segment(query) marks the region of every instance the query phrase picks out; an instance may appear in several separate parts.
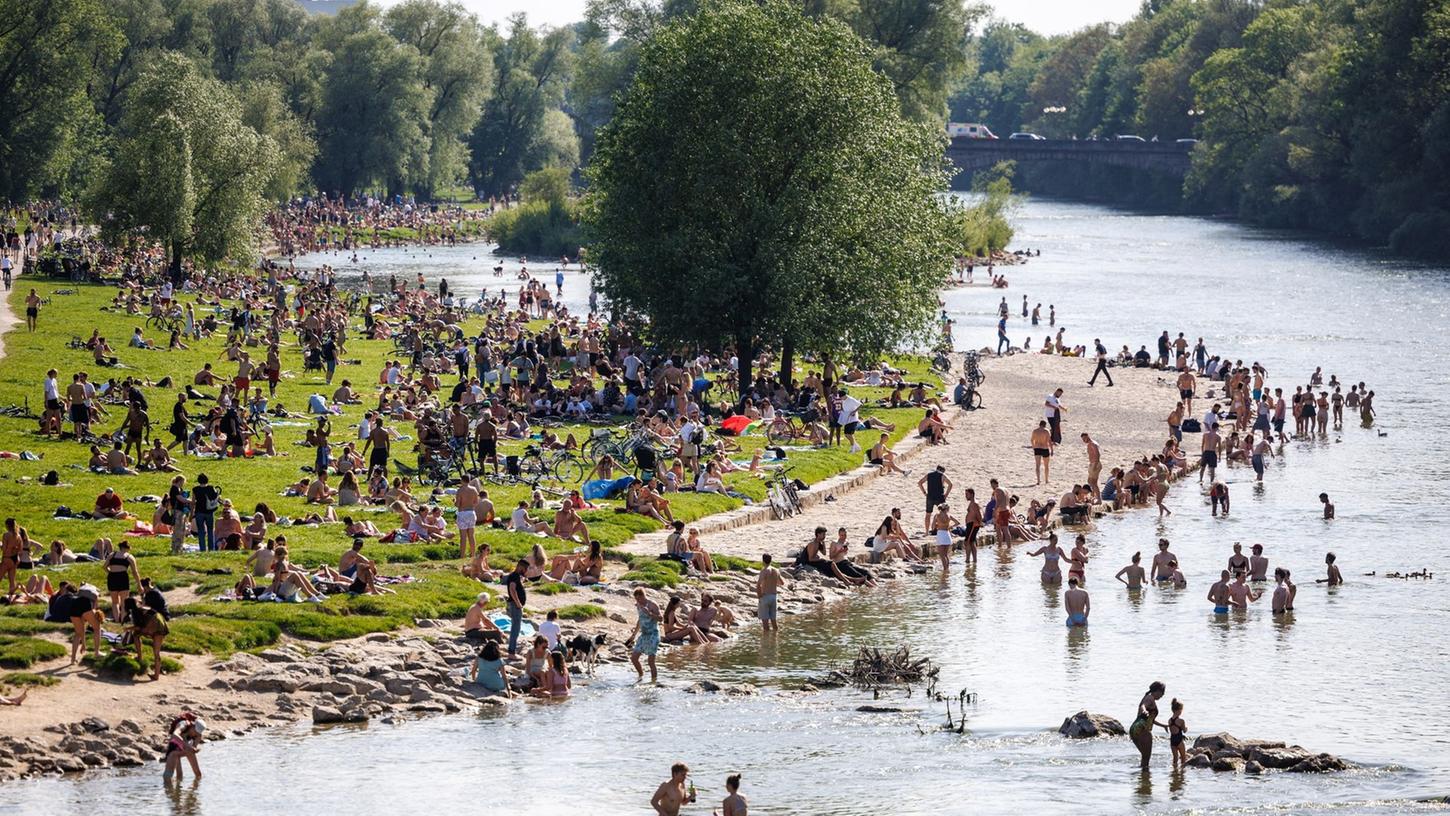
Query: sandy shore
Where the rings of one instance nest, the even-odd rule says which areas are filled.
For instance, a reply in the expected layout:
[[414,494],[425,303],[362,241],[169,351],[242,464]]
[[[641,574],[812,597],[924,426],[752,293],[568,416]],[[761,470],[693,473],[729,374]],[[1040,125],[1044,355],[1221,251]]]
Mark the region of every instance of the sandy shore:
[[[756,559],[766,551],[778,560],[807,543],[817,525],[827,526],[833,540],[837,527],[846,526],[853,546],[859,546],[894,506],[903,509],[903,527],[909,535],[922,530],[925,502],[917,481],[928,471],[942,464],[953,485],[953,508],[964,507],[961,490],[974,487],[981,505],[990,498],[988,480],[996,477],[1005,490],[1019,497],[1022,511],[1032,499],[1060,499],[1073,483],[1086,481],[1087,456],[1080,434],[1086,430],[1102,448],[1103,482],[1111,468],[1162,450],[1167,434],[1166,418],[1177,397],[1171,382],[1162,372],[1145,369],[1113,369],[1114,387],[1086,386],[1094,365],[1092,360],[1024,353],[983,362],[988,378],[982,387],[984,408],[976,412],[950,411],[952,429],[946,445],[925,445],[913,435],[895,448],[910,476],[869,477],[850,491],[836,491],[835,502],[818,502],[793,518],[712,532],[702,526],[702,543],[707,551]],[[1062,424],[1063,441],[1053,458],[1050,484],[1036,485],[1029,436],[1044,415],[1044,399],[1058,387],[1065,389],[1061,404],[1067,409]],[[639,553],[663,552],[663,533],[636,537],[624,549]],[[876,468],[865,467],[847,476],[873,474]],[[811,492],[833,492],[819,487]]]
[[[258,656],[240,655],[223,662],[209,656],[172,655],[183,662],[185,671],[156,681],[117,681],[56,661],[31,668],[62,679],[60,685],[33,689],[24,707],[0,709],[0,778],[36,773],[82,770],[63,758],[81,751],[91,757],[85,768],[148,762],[168,720],[183,708],[196,711],[212,721],[214,738],[300,720],[429,714],[503,703],[460,681],[455,670],[465,665],[473,649],[461,642],[459,621],[418,621],[420,628],[329,644],[284,642]],[[1166,432],[1162,422],[1176,394],[1158,371],[1115,370],[1116,387],[1086,387],[1092,361],[1036,355],[1018,355],[985,363],[984,411],[953,412],[950,444],[935,447],[909,436],[896,447],[913,475],[876,477],[871,466],[847,474],[813,492],[835,495],[789,520],[756,522],[704,535],[704,545],[709,551],[757,559],[765,551],[782,558],[805,543],[816,525],[848,527],[853,544],[863,540],[892,506],[902,506],[908,533],[920,528],[922,499],[916,480],[930,468],[945,465],[957,499],[968,485],[983,493],[993,476],[1022,500],[1056,498],[1085,475],[1086,455],[1078,436],[1085,429],[1101,443],[1106,468],[1161,449]],[[531,598],[530,609],[540,614],[557,605],[587,602],[603,605],[605,616],[565,628],[566,632],[609,633],[606,654],[615,661],[625,658],[622,642],[634,619],[630,585],[615,580],[607,589]],[[1063,436],[1051,485],[1035,486],[1028,435],[1043,415],[1043,399],[1056,387],[1065,388]],[[790,614],[848,597],[853,591],[807,568],[782,591],[781,614]],[[693,604],[702,586],[736,609],[747,627],[753,610],[753,576],[733,572],[706,586],[692,581],[670,590]],[[663,550],[659,533],[629,541],[626,551],[646,554]],[[95,752],[97,744],[120,739],[124,749],[115,759]],[[910,575],[898,565],[881,569],[879,577],[888,579]],[[80,723],[95,717],[110,727],[104,734]],[[650,589],[650,595],[663,604],[666,593]],[[698,523],[710,530],[711,518]]]

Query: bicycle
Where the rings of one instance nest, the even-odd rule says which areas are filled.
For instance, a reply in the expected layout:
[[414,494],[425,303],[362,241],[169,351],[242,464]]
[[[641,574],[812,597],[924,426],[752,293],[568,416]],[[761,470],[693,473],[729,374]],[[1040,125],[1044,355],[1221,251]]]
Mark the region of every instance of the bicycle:
[[24,398],[24,405],[9,404],[11,405],[0,406],[0,416],[22,419],[37,419],[40,417],[32,412],[29,405],[28,396]]
[[160,333],[169,334],[173,331],[178,331],[183,327],[183,323],[180,318],[172,315],[155,315],[147,318],[146,323],[147,328],[156,331]]
[[520,480],[536,487],[542,482],[551,481],[567,486],[578,485],[582,482],[587,471],[584,462],[575,454],[565,451],[544,451],[536,446],[529,446],[518,462]]
[[772,445],[781,446],[789,444],[800,439],[806,439],[814,443],[818,432],[814,427],[819,423],[800,414],[777,411],[775,418],[767,427],[766,432],[767,439]]
[[767,478],[767,500],[770,505],[775,519],[780,520],[793,516],[801,512],[802,508],[797,490],[792,480],[786,476],[790,468],[782,467],[773,471],[771,476]]

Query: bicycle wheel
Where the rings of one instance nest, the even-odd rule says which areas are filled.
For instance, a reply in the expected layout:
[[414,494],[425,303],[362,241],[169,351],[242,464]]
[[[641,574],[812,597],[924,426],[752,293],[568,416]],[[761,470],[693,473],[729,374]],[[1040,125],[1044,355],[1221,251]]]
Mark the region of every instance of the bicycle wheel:
[[797,434],[793,425],[788,419],[778,418],[767,428],[766,436],[769,442],[774,445],[787,445],[796,438]]
[[536,486],[550,475],[548,466],[536,451],[525,455],[519,460],[520,474],[520,480],[532,486]]
[[781,498],[779,489],[775,487],[769,487],[767,494],[767,498],[771,508],[773,516],[775,520],[781,520],[787,516],[785,505]]
[[980,393],[974,390],[968,390],[962,407],[966,410],[979,410],[982,406],[982,397]]
[[579,458],[572,456],[564,456],[554,462],[553,471],[555,480],[564,485],[569,486],[579,485],[583,481],[586,471],[585,465]]

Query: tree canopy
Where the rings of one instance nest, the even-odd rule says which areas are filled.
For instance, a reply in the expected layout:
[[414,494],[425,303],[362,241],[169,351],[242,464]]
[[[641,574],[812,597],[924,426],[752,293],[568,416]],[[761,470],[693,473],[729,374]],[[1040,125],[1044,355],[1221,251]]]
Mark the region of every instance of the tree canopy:
[[711,0],[690,16],[668,22],[643,46],[631,86],[601,133],[588,173],[591,184],[588,214],[598,284],[617,309],[647,318],[650,332],[662,342],[736,349],[743,382],[750,380],[750,360],[763,345],[811,350],[839,357],[877,354],[930,331],[939,286],[952,261],[952,221],[934,195],[947,183],[939,132],[904,119],[890,79],[874,69],[872,49],[838,20],[809,18],[785,1]]
[[239,101],[220,82],[202,75],[191,62],[175,53],[158,57],[137,79],[118,133],[116,156],[98,178],[88,204],[93,216],[111,238],[120,241],[141,233],[166,247],[175,271],[184,257],[210,264],[251,257],[256,251],[256,226],[266,205],[263,192],[276,171],[278,152],[275,142],[241,122]]

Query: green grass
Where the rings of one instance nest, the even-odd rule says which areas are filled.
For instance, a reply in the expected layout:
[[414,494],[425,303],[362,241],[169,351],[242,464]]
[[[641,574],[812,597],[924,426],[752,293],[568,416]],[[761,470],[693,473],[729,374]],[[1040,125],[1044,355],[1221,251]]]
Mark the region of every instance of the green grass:
[[750,570],[759,570],[764,566],[761,562],[728,555],[712,555],[712,560],[717,570],[742,572]]
[[[283,635],[321,641],[396,630],[419,618],[457,618],[485,587],[459,574],[456,544],[367,544],[364,553],[382,562],[384,575],[412,574],[420,581],[396,586],[397,595],[330,598],[320,605],[214,601],[244,573],[245,552],[170,554],[168,538],[124,537],[131,522],[60,520],[51,517],[58,504],[88,510],[104,487],[113,486],[147,522],[153,507],[132,500],[135,496],[164,494],[171,475],[107,476],[86,471],[87,447],[38,436],[35,421],[0,417],[0,450],[34,452],[42,461],[11,460],[0,477],[0,505],[43,546],[57,538],[84,554],[99,535],[130,542],[141,572],[171,594],[175,617],[165,648],[176,652],[222,654],[263,646]],[[223,360],[224,335],[196,341],[189,350],[147,351],[126,346],[132,327],[145,325],[145,315],[127,315],[110,309],[115,288],[83,285],[75,295],[52,294],[73,284],[21,276],[9,298],[18,315],[31,288],[52,301],[42,309],[37,332],[15,329],[5,337],[6,358],[0,362],[0,405],[25,402],[38,412],[45,370],[56,367],[64,387],[73,372],[86,371],[96,378],[135,376],[153,382],[170,375],[176,383],[187,383],[208,361],[223,378],[233,376],[236,365]],[[279,457],[230,460],[183,458],[179,463],[191,486],[204,471],[245,517],[264,502],[280,516],[296,518],[312,509],[301,500],[278,495],[312,463],[312,449],[297,445],[307,432],[304,424],[274,428]],[[659,522],[619,511],[621,501],[603,501],[582,516],[609,559],[631,564],[626,578],[657,587],[675,586],[683,579],[676,564],[626,557],[617,549],[637,534],[660,529]],[[349,543],[338,525],[271,527],[269,535],[285,534],[293,563],[309,567],[335,563]],[[382,362],[394,356],[391,342],[362,340],[357,326],[342,357],[359,363],[340,365],[334,382],[349,378],[369,403]],[[318,372],[304,372],[299,349],[283,345],[283,376],[274,400],[300,412],[311,393],[332,391]],[[506,567],[541,542],[549,555],[574,550],[573,542],[480,528],[477,540],[493,547],[493,565]],[[841,448],[789,451],[793,475],[810,484],[861,464],[861,457]],[[687,522],[742,505],[740,500],[717,494],[670,494],[674,517]],[[67,627],[42,622],[40,607],[0,607],[0,637],[67,631]],[[65,347],[72,336],[87,338],[95,328],[107,336],[124,367],[112,370],[95,366],[88,352]],[[105,585],[101,565],[79,563],[36,571],[51,579]],[[155,433],[164,440],[175,389],[146,388]],[[869,408],[862,413],[897,423],[894,441],[913,429],[917,410]],[[530,494],[528,487],[488,485],[490,496],[501,515]],[[743,471],[726,475],[727,486],[757,501],[764,498],[764,481]],[[336,438],[349,440],[365,406],[351,406],[332,421]],[[397,517],[353,507],[338,512],[390,529]],[[893,360],[914,378],[934,381],[923,359]],[[742,463],[767,443],[762,435],[740,437]],[[110,414],[97,429],[115,431],[125,415],[119,407],[107,406]],[[37,478],[53,468],[69,486],[41,487]],[[550,583],[530,590],[541,595],[574,592],[567,584]],[[592,426],[568,424],[557,431],[584,440]],[[887,389],[853,388],[867,402],[887,396]],[[394,459],[412,463],[408,442],[395,445]],[[526,442],[503,441],[502,453],[521,453]],[[476,334],[483,321],[472,317],[463,328]],[[740,569],[732,560],[720,560],[722,569]],[[167,339],[147,330],[146,337],[163,344]]]
[[60,679],[55,677],[27,672],[12,672],[0,676],[0,685],[13,686],[49,687],[61,683]]
[[605,608],[597,604],[587,603],[573,604],[560,607],[555,610],[560,619],[571,621],[582,621],[604,616],[606,612]]
[[656,589],[664,589],[676,586],[683,580],[683,568],[677,561],[659,559],[655,556],[637,556],[630,559],[630,570],[622,576],[621,580],[639,582]]
[[0,667],[21,669],[28,668],[38,662],[64,657],[68,650],[60,644],[51,641],[29,637],[7,637],[0,637]]
[[[110,651],[98,658],[93,655],[87,655],[81,661],[98,673],[124,678],[132,678],[149,673],[151,659],[148,645],[144,650],[148,657],[145,665],[136,659],[133,652]],[[161,662],[161,673],[172,674],[182,671],[184,667],[180,662],[163,656]]]

